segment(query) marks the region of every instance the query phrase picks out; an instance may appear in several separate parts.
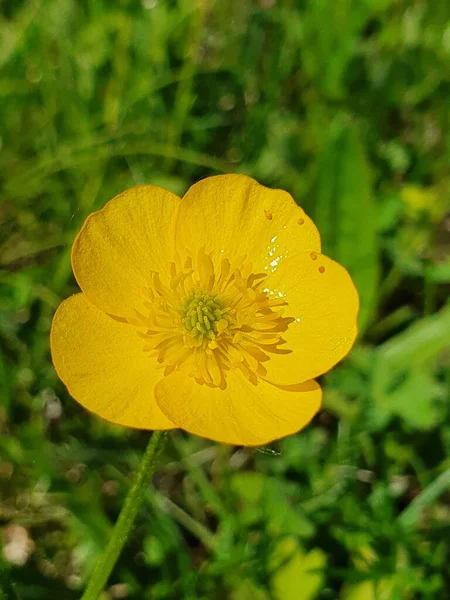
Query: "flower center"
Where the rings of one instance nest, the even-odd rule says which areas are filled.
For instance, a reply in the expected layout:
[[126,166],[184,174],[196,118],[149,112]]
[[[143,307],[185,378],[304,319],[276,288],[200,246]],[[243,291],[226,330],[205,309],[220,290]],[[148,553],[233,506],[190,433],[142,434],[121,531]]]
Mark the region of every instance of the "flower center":
[[256,384],[259,377],[264,377],[267,373],[264,363],[270,360],[271,355],[290,353],[282,336],[294,319],[284,316],[284,308],[287,304],[281,294],[264,288],[265,273],[254,273],[251,264],[241,257],[232,261],[222,257],[218,258],[202,250],[195,256],[187,252],[183,264],[170,263],[170,277],[163,283],[158,273],[150,273],[147,291],[148,299],[145,303],[146,315],[136,311],[135,325],[146,329],[138,334],[145,340],[144,350],[157,360],[166,376],[178,369],[184,369],[188,376],[194,377],[199,384],[225,388],[227,375],[231,369],[239,369],[249,381]]
[[195,346],[200,347],[205,337],[212,342],[209,346],[218,347],[214,343],[218,334],[226,330],[232,318],[232,309],[225,307],[223,301],[218,297],[207,293],[195,292],[192,296],[188,297],[184,302],[180,311],[183,324],[187,331],[195,342]]

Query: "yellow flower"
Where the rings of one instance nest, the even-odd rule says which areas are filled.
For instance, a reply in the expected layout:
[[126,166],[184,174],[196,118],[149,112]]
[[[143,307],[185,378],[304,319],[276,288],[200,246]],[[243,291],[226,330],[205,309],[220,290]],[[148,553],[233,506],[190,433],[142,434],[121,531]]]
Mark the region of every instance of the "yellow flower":
[[72,247],[72,267],[82,292],[62,302],[55,315],[50,338],[54,366],[73,397],[89,410],[114,423],[142,429],[181,428],[202,437],[238,445],[260,445],[298,431],[308,423],[321,406],[321,388],[312,378],[327,371],[348,353],[357,335],[358,296],[346,269],[320,253],[320,237],[315,225],[287,192],[265,188],[247,176],[226,175],[207,178],[192,186],[182,199],[158,187],[146,185],[130,189],[87,218]]

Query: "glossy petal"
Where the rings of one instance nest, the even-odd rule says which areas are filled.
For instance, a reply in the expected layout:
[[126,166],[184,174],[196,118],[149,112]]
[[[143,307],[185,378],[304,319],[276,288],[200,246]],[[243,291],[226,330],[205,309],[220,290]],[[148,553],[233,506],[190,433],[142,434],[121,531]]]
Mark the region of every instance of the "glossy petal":
[[307,425],[319,409],[321,401],[321,388],[315,381],[306,382],[289,390],[275,386],[261,380],[255,387],[238,372],[232,372],[227,379],[227,386],[224,390],[199,384],[178,371],[160,381],[155,388],[155,396],[160,407],[170,420],[190,433],[224,443],[253,446],[266,444],[275,439],[293,434]]
[[270,189],[243,175],[220,175],[201,180],[190,188],[181,201],[178,216],[176,233],[177,247],[181,257],[186,247],[194,253],[203,247],[208,252],[212,251],[218,253],[223,249],[223,257],[230,259],[234,257],[246,255],[256,272],[268,272],[292,253],[308,250],[320,251],[320,236],[314,224],[286,191]]
[[357,315],[359,307],[359,298],[353,283],[347,271],[340,265],[326,256],[314,252],[299,254],[286,259],[268,279],[266,284],[271,296],[284,298],[288,304],[283,315],[296,319],[281,336],[288,342],[282,347],[293,351],[287,354],[271,354],[271,358],[265,365],[267,369],[267,379],[277,384],[292,384],[308,380],[328,371],[350,351],[357,334]]
[[132,325],[118,322],[98,309],[87,300],[85,294],[77,294],[64,301],[59,307],[53,319],[51,334],[51,347],[53,362],[58,375],[68,388],[70,394],[84,407],[109,421],[126,426],[144,429],[170,429],[175,427],[160,410],[154,399],[153,390],[155,383],[162,374],[155,360],[150,358],[143,350],[143,342]]
[[72,254],[72,266],[77,282],[93,304],[108,313],[121,317],[134,316],[134,310],[141,310],[150,271],[156,271],[163,274],[168,272],[170,262],[174,256],[174,237],[176,217],[180,201],[177,196],[156,186],[145,185],[135,187],[114,198],[101,210],[90,215],[86,220],[73,245]]

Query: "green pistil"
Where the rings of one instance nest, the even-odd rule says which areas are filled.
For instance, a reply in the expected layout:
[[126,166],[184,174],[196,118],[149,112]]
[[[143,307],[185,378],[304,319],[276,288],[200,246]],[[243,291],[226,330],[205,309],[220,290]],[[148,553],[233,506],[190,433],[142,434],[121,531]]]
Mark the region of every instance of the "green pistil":
[[219,332],[218,323],[222,320],[229,321],[231,309],[225,308],[223,303],[218,297],[207,294],[195,293],[185,300],[180,311],[182,317],[182,321],[189,334],[200,342],[206,337],[213,342]]

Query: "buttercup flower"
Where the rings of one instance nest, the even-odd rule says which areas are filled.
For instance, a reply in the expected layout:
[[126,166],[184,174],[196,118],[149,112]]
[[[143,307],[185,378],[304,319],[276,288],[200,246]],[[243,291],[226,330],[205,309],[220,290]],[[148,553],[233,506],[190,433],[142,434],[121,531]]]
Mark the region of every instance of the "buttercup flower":
[[265,188],[247,176],[225,175],[207,178],[193,185],[182,199],[158,187],[147,185],[135,187],[114,198],[101,210],[88,217],[73,244],[72,268],[82,292],[64,300],[55,314],[50,338],[54,366],[73,397],[89,410],[114,423],[142,429],[181,428],[195,434],[221,442],[244,445],[260,445],[303,429],[320,407],[321,389],[313,378],[327,371],[348,353],[357,335],[358,294],[345,268],[321,254],[320,237],[315,225],[287,192]]

